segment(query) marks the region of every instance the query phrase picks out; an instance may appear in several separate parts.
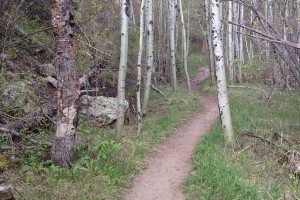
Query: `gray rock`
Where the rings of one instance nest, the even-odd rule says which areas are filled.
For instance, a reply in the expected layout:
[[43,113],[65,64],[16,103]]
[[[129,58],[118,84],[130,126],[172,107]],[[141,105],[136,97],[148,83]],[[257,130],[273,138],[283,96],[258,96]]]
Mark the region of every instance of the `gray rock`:
[[[96,97],[87,95],[82,95],[80,101],[81,99],[81,103],[82,107],[81,113],[89,117],[93,117],[97,119],[97,121],[102,123],[105,124],[109,124],[116,120],[117,116],[117,98],[100,96]],[[129,103],[126,101],[125,109],[127,110],[129,107]]]
[[18,81],[20,82],[11,82],[7,83],[2,86],[3,87],[2,91],[0,95],[1,103],[0,103],[4,110],[8,110],[17,108],[22,110],[26,113],[32,112],[35,106],[35,93],[32,87],[28,82],[24,82]]

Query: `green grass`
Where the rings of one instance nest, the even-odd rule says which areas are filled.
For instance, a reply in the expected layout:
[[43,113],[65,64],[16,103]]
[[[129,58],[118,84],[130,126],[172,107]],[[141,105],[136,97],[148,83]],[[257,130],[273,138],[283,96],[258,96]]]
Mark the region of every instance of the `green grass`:
[[[143,133],[137,136],[135,124],[126,126],[126,135],[121,142],[117,142],[114,137],[114,129],[100,129],[91,122],[84,119],[80,119],[79,130],[78,143],[76,147],[76,161],[71,169],[64,169],[52,164],[51,161],[41,159],[43,152],[43,147],[32,149],[25,147],[23,151],[27,151],[26,156],[21,157],[19,164],[21,166],[14,169],[7,170],[2,176],[10,178],[18,193],[16,193],[17,199],[85,199],[117,199],[121,197],[121,191],[138,171],[145,165],[145,158],[155,147],[160,141],[171,133],[173,129],[182,123],[189,117],[199,110],[200,103],[198,97],[188,93],[182,89],[173,95],[171,88],[161,88],[164,92],[166,96],[164,97],[153,92],[150,104],[150,115],[144,119]],[[46,138],[51,138],[50,132],[34,136],[38,141],[42,141]]]
[[203,67],[208,65],[208,60],[206,56],[201,54],[202,53],[198,53],[194,52],[190,54],[188,58],[188,69],[190,76],[192,76],[196,74],[199,69],[199,67]]
[[[234,128],[237,136],[237,143],[235,149],[226,149],[221,126],[219,121],[214,124],[209,131],[198,143],[193,160],[193,164],[196,169],[189,176],[186,180],[183,186],[187,199],[254,199],[299,199],[300,195],[299,184],[295,177],[288,168],[286,163],[277,161],[282,155],[278,149],[259,140],[245,136],[245,132],[253,132],[271,140],[275,132],[283,133],[285,137],[300,139],[298,127],[299,127],[300,106],[300,91],[296,92],[278,91],[276,95],[271,101],[267,101],[266,96],[266,92],[264,89],[238,88],[230,90],[230,103]],[[277,145],[287,149],[293,149],[300,150],[299,144],[289,145],[278,141],[274,141]],[[215,92],[215,88],[205,85],[202,89]]]

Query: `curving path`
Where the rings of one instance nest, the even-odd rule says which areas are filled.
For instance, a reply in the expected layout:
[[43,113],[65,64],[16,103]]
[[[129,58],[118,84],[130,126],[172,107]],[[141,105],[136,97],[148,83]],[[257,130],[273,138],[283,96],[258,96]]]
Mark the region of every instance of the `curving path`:
[[184,199],[184,196],[180,186],[183,181],[192,169],[192,167],[190,159],[197,142],[202,135],[208,130],[218,116],[217,98],[211,94],[199,94],[198,89],[199,84],[209,75],[209,71],[206,68],[199,71],[192,80],[191,84],[193,92],[200,95],[203,104],[201,110],[193,117],[183,125],[177,128],[171,136],[165,140],[163,144],[159,145],[154,153],[150,155],[148,165],[138,176],[134,178],[130,187],[124,192],[124,200],[179,200]]

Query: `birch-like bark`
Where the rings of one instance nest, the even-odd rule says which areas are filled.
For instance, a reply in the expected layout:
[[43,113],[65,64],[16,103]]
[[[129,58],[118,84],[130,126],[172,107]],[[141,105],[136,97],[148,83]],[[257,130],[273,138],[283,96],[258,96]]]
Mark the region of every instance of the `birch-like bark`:
[[163,12],[163,2],[164,1],[160,0],[158,2],[159,17],[158,18],[158,56],[157,60],[158,70],[158,79],[161,79],[163,75],[164,61],[163,53],[164,45],[163,43],[164,39],[164,29]]
[[134,8],[133,3],[134,5],[134,0],[130,0],[129,4],[130,2],[130,14],[131,12],[130,16],[131,14],[131,19],[134,26],[136,25],[135,15]]
[[169,17],[170,23],[170,29],[169,27],[170,34],[170,45],[171,63],[172,80],[172,84],[173,90],[175,93],[177,90],[177,79],[176,66],[176,62],[175,45],[175,33],[176,15],[175,0],[169,0],[170,18]]
[[178,9],[178,0],[174,0],[175,4],[174,2],[175,10],[175,16],[174,14],[175,18],[174,20],[175,26],[175,56],[177,55],[178,45],[179,34],[178,30],[179,30],[177,22],[177,16],[179,12]]
[[[254,54],[253,47],[254,46],[252,38],[249,38],[249,53],[248,58],[251,63],[253,62],[253,58]],[[254,19],[254,14],[252,10],[250,12],[250,16],[251,24]]]
[[[243,81],[242,78],[242,67],[244,64],[244,49],[243,38],[243,34],[239,34],[239,59],[238,76],[239,82],[241,85]],[[244,18],[244,5],[240,4],[239,7],[239,16],[240,16],[239,18],[240,24],[243,24]],[[240,31],[241,33],[242,29],[240,26]]]
[[210,73],[211,84],[213,84],[215,81],[215,63],[213,49],[214,48],[212,42],[212,34],[210,30],[211,30],[211,11],[210,0],[205,0],[206,15],[207,27],[208,32],[207,35],[207,40],[209,51],[209,57],[210,63],[209,67]]
[[[284,36],[284,41],[288,41],[287,35],[288,27],[288,23],[287,23],[289,15],[289,8],[288,4],[286,4],[284,14],[283,21],[284,19],[284,33],[283,38]],[[289,78],[289,67],[283,60],[283,63],[285,83],[286,88],[290,89]],[[286,48],[284,51],[285,58],[286,57],[288,57],[288,52]]]
[[140,134],[141,133],[142,121],[141,99],[141,80],[142,72],[141,67],[142,63],[142,59],[144,44],[143,45],[144,37],[144,16],[145,0],[142,0],[141,4],[140,13],[140,30],[139,49],[137,66],[137,91],[136,95],[137,101],[137,112],[138,130],[138,134]]
[[191,4],[189,0],[188,7],[188,13],[187,28],[187,53],[189,56],[190,48],[190,6]]
[[129,15],[130,5],[130,0],[122,0],[121,3],[121,37],[120,58],[119,68],[118,81],[118,99],[117,112],[116,133],[118,138],[121,138],[123,135],[124,120],[125,112],[125,89],[126,73],[128,58],[128,24],[130,13]]
[[223,45],[221,32],[222,24],[220,19],[219,6],[219,0],[211,0],[212,16],[212,31],[213,37],[214,53],[216,60],[216,73],[217,77],[218,95],[218,99],[220,112],[220,116],[226,140],[228,144],[233,144],[234,142],[234,133],[232,125],[229,105],[227,89],[226,80],[225,65],[224,60]]
[[297,0],[297,16],[298,16],[297,20],[298,28],[297,26],[298,30],[297,31],[298,43],[300,43],[300,0]]
[[147,36],[147,45],[146,49],[147,61],[145,86],[144,97],[143,102],[142,113],[145,114],[147,113],[148,105],[150,94],[151,85],[153,66],[153,39],[154,41],[153,34],[153,5],[152,0],[147,0],[146,3],[146,16]]
[[[238,26],[234,26],[233,31],[233,43],[235,51],[235,55],[234,60],[238,60],[239,58],[239,49],[240,51],[239,44],[239,37],[238,32],[239,28]],[[234,1],[233,6],[234,20],[238,25],[239,21],[239,4],[235,2]],[[237,82],[239,81],[238,70],[239,72],[239,65],[235,64],[234,67],[234,81]]]
[[184,17],[183,12],[182,0],[178,0],[179,2],[179,7],[181,16],[182,32],[182,41],[184,62],[184,69],[186,77],[188,87],[188,91],[191,92],[191,87],[189,74],[188,69],[188,58],[187,45],[187,41],[185,25]]
[[[297,25],[298,23],[297,32],[297,38],[299,45],[300,43],[300,0],[297,0]],[[298,63],[297,63],[299,67],[300,65],[300,56],[298,56],[297,59]],[[298,73],[297,71],[298,76],[300,75],[299,71]],[[299,55],[299,50],[297,51],[298,53]],[[300,87],[300,84],[299,85]]]
[[58,103],[58,118],[56,128],[55,136],[52,147],[51,154],[52,160],[61,166],[68,167],[70,166],[74,156],[74,148],[76,136],[76,129],[78,118],[78,102],[80,93],[79,80],[76,68],[75,53],[75,37],[74,29],[75,25],[73,19],[74,8],[73,8],[71,0],[53,0],[52,19],[52,23],[55,41],[55,57],[53,62],[57,72],[58,88],[58,93],[57,97]]
[[[233,36],[233,25],[229,23],[228,24],[228,55],[229,61],[228,59],[229,76],[229,80],[232,85],[234,82],[234,74],[233,70],[234,64],[233,66],[234,58],[234,53]],[[233,1],[228,1],[228,21],[233,21]]]
[[[265,13],[266,19],[269,19],[269,9],[268,0],[266,0],[264,3],[265,9]],[[270,57],[270,43],[268,42],[266,42],[266,48],[265,52],[266,50],[266,56],[268,60]]]

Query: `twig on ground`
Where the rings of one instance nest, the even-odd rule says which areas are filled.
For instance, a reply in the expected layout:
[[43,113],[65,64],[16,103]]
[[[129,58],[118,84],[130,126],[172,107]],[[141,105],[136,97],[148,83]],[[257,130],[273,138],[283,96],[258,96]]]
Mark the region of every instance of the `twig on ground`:
[[9,129],[4,127],[0,127],[0,131],[6,133],[10,134],[17,137],[21,137],[21,134],[18,132],[12,129]]

